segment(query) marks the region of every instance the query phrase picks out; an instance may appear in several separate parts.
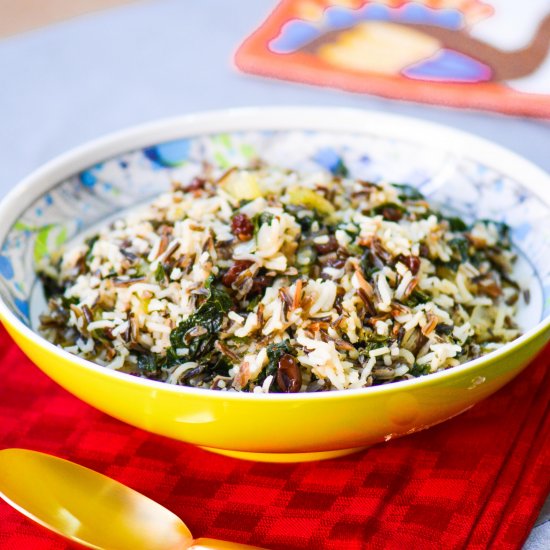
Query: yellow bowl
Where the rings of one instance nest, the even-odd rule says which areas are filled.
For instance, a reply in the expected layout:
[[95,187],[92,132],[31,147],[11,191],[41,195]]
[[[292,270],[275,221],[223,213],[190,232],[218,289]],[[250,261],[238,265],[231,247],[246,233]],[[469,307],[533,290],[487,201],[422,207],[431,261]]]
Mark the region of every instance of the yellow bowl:
[[[460,132],[415,120],[367,112],[338,109],[273,108],[236,110],[183,117],[133,129],[93,142],[52,161],[22,182],[0,205],[0,295],[0,318],[16,342],[40,369],[76,396],[110,415],[141,428],[231,456],[266,461],[298,461],[334,457],[432,426],[465,411],[517,376],[549,339],[550,329],[550,178],[532,164],[495,145]],[[531,276],[532,307],[521,316],[526,333],[515,341],[483,357],[450,370],[399,383],[363,389],[307,394],[253,394],[200,390],[143,379],[101,367],[66,352],[46,341],[32,328],[42,303],[32,266],[55,247],[122,209],[129,208],[161,191],[167,184],[206,156],[226,165],[259,155],[271,162],[305,169],[332,162],[336,153],[343,155],[352,172],[366,178],[381,174],[396,181],[414,180],[430,198],[453,206],[465,215],[499,218],[509,223],[520,251],[529,258],[527,276]]]

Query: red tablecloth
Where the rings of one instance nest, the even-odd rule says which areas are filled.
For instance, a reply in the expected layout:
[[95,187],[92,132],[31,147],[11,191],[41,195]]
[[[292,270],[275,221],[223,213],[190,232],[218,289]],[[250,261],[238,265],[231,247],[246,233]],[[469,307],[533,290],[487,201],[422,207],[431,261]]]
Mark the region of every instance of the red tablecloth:
[[[130,427],[97,411],[65,392],[33,366],[0,328],[0,447],[25,447],[55,454],[98,470],[148,495],[184,518],[194,535],[222,538],[276,549],[439,548],[521,548],[550,489],[550,396],[549,349],[517,379],[489,399],[459,417],[424,432],[375,446],[363,453],[324,462],[284,465],[253,463],[226,458]],[[0,548],[7,550],[65,549],[67,544],[0,501]]]

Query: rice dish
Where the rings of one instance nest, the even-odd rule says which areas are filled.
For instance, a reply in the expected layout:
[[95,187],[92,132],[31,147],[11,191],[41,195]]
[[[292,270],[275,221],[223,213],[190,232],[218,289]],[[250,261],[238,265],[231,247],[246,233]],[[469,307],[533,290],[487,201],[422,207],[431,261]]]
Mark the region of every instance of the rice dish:
[[412,186],[351,179],[343,165],[335,172],[301,173],[259,165],[253,168],[221,170],[211,166],[189,181],[173,183],[173,189],[150,204],[105,226],[97,234],[52,256],[38,267],[48,299],[48,307],[41,317],[41,334],[67,351],[109,368],[168,383],[225,391],[243,391],[256,393],[343,390],[397,382],[452,368],[495,349],[520,335],[514,320],[521,290],[513,278],[514,254],[505,224],[482,219],[468,224],[460,218],[444,215]]

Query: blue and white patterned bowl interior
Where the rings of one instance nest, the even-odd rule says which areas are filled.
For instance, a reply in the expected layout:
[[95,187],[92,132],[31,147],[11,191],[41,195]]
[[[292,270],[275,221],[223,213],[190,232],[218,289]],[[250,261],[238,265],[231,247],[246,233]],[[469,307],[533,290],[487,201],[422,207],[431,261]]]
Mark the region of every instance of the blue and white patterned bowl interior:
[[207,135],[167,142],[115,156],[61,182],[27,208],[10,230],[1,248],[0,261],[0,293],[10,309],[28,326],[36,315],[32,291],[36,282],[35,267],[41,258],[117,212],[131,208],[169,189],[172,181],[185,181],[207,161],[226,168],[236,164],[245,166],[258,157],[270,164],[305,171],[334,168],[341,158],[353,177],[376,181],[383,180],[417,186],[430,200],[468,220],[487,218],[506,222],[512,229],[512,238],[523,259],[519,263],[518,274],[531,289],[531,304],[522,308],[520,323],[524,329],[531,328],[550,313],[550,207],[519,182],[479,162],[412,142],[372,135],[315,131],[256,131]]

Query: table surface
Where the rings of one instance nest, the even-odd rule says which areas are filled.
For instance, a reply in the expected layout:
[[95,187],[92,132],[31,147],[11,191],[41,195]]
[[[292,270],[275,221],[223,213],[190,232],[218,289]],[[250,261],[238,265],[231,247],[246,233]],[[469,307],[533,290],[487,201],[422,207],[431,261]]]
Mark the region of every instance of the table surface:
[[[413,116],[458,128],[494,141],[522,155],[549,171],[550,122],[392,101],[333,90],[260,79],[240,74],[233,67],[231,57],[238,45],[266,16],[274,4],[274,0],[240,0],[236,10],[235,3],[224,0],[158,0],[131,4],[78,18],[0,40],[0,118],[2,125],[0,144],[2,163],[0,170],[0,197],[4,195],[26,174],[53,157],[88,140],[121,128],[159,118],[204,110],[243,106],[292,105],[345,106]],[[547,549],[550,539],[550,498],[524,548],[531,550]]]

